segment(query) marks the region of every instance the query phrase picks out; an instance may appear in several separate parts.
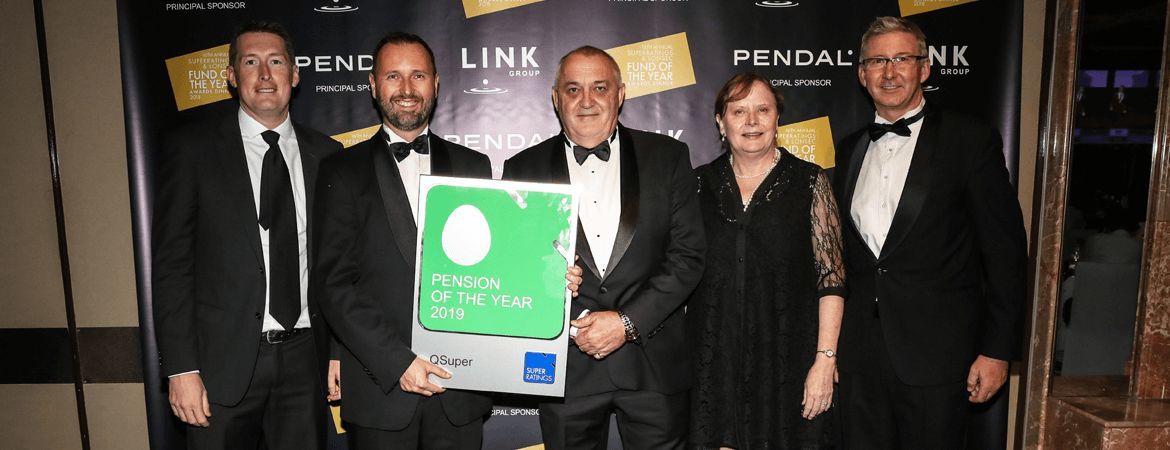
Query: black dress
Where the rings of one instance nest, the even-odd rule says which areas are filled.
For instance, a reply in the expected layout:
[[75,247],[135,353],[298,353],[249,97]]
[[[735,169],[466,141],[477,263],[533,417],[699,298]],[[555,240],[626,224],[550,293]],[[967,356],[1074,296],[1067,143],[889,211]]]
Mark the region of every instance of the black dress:
[[844,295],[844,270],[842,262],[839,216],[828,179],[820,167],[797,158],[781,148],[779,161],[758,187],[745,211],[727,153],[697,169],[700,202],[708,245],[705,274],[689,302],[687,317],[689,335],[695,340],[696,384],[692,392],[692,424],[688,447],[699,449],[730,447],[739,450],[764,449],[831,449],[830,414],[822,414],[810,421],[801,416],[805,380],[816,356],[821,295]]

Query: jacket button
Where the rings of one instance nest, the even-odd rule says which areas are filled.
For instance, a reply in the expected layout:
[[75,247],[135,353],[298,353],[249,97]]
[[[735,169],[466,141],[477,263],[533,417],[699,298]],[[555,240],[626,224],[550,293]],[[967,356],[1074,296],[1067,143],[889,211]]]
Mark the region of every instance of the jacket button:
[[601,287],[599,291],[600,291],[601,294],[606,294],[608,291],[606,287]]
[[264,267],[263,266],[259,267],[259,273],[264,273]]
[[257,312],[255,314],[255,318],[257,319],[261,319],[261,313]]

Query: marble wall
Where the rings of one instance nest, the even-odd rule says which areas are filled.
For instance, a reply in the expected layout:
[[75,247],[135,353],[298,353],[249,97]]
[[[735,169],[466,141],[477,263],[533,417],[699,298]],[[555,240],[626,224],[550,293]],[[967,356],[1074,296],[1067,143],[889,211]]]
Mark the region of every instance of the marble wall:
[[1044,444],[1046,449],[1073,450],[1117,450],[1162,449],[1170,448],[1170,400],[1154,399],[1143,399],[1132,397],[1067,397],[1063,398],[1051,398],[1049,402],[1049,422]]

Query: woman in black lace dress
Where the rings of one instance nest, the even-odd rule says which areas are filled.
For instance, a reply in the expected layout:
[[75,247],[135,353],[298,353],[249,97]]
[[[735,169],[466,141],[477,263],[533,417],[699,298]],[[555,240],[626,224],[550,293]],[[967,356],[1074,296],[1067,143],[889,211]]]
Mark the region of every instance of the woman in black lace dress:
[[726,152],[712,162],[697,169],[700,199],[708,245],[706,271],[688,306],[689,335],[695,338],[696,385],[692,392],[692,427],[688,446],[698,449],[831,449],[829,413],[836,365],[835,353],[844,303],[844,277],[838,212],[827,177],[821,168],[796,157],[774,143],[778,119],[784,105],[783,95],[761,75],[749,72],[734,76],[718,93],[714,111]]

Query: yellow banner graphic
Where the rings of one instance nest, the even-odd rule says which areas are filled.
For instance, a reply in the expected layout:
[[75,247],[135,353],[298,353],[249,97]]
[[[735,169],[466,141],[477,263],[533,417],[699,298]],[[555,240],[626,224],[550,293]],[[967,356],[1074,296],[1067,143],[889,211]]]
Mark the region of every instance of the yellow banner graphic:
[[165,60],[177,107],[179,111],[231,98],[227,83],[228,43],[224,45],[170,58]]
[[623,81],[626,86],[626,98],[628,99],[695,84],[695,77],[686,32],[618,47],[606,50],[617,62],[621,70]]
[[777,145],[783,146],[792,154],[806,161],[817,164],[824,169],[835,167],[835,148],[829,118],[825,116],[805,121],[778,127],[776,139]]
[[369,139],[376,134],[381,126],[381,124],[376,125],[344,133],[330,136],[335,140],[343,144],[346,148]]
[[482,15],[496,12],[529,4],[544,1],[542,0],[463,0],[463,4],[466,18],[470,18]]
[[976,1],[978,0],[899,0],[900,12],[902,17],[946,8]]

